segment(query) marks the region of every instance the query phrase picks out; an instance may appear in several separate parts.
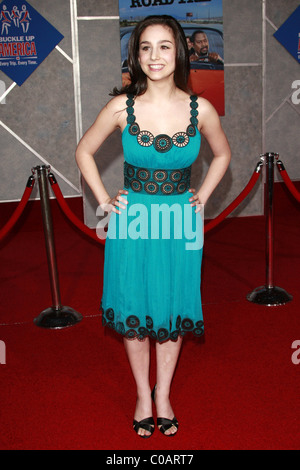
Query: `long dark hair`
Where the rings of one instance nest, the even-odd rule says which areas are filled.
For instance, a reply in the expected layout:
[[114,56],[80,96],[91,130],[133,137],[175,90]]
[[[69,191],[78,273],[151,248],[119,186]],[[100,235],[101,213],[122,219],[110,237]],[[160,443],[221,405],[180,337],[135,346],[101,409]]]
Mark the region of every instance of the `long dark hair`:
[[130,37],[128,47],[128,69],[130,76],[130,84],[126,85],[119,89],[115,87],[110,95],[115,96],[124,93],[130,93],[135,95],[135,96],[143,94],[147,89],[147,77],[141,68],[138,60],[140,37],[144,30],[149,26],[156,25],[160,25],[168,27],[172,30],[175,39],[176,55],[176,65],[174,75],[174,81],[176,86],[184,91],[191,93],[187,85],[190,68],[189,54],[185,34],[180,24],[172,16],[166,15],[152,15],[148,16],[137,24]]

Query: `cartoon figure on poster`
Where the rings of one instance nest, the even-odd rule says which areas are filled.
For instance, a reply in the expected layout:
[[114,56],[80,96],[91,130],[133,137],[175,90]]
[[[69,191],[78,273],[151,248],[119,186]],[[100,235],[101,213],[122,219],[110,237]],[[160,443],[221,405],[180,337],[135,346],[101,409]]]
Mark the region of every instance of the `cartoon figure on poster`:
[[177,0],[119,0],[120,28],[122,69],[122,81],[124,85],[130,80],[127,65],[127,54],[129,38],[137,22],[149,15],[170,15],[177,19],[184,30],[190,54],[190,73],[189,86],[194,93],[207,99],[214,105],[220,116],[225,116],[224,93],[224,56],[222,0],[193,1]]
[[12,17],[15,27],[19,28],[19,23],[20,13],[17,7],[18,6],[14,6],[12,12]]
[[11,25],[11,17],[7,9],[6,5],[3,5],[0,18],[1,20],[2,26],[1,31],[1,35],[4,34],[8,34],[8,29]]
[[8,29],[13,21],[14,26],[18,29],[21,25],[23,33],[27,33],[29,28],[29,23],[31,19],[28,11],[26,5],[22,5],[22,9],[20,13],[17,6],[13,6],[11,13],[7,10],[7,6],[4,4],[2,7],[1,16],[0,16],[2,24],[1,34],[8,34]]
[[31,19],[29,14],[27,10],[25,5],[23,5],[22,8],[22,10],[19,17],[20,21],[21,26],[22,24],[23,33],[27,33],[29,28],[29,22]]

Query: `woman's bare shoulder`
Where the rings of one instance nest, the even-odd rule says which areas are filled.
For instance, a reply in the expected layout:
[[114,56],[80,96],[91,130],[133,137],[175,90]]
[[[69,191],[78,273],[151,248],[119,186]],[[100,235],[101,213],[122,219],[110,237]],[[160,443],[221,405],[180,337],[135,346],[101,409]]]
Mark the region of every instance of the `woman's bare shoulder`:
[[209,109],[214,108],[213,106],[207,99],[200,96],[198,96],[197,99],[199,106],[200,107],[204,110],[211,110]]
[[202,97],[198,97],[197,99],[198,103],[198,108],[199,116],[201,115],[206,117],[210,116],[213,117],[218,116],[218,114],[214,106],[206,99]]
[[106,104],[106,108],[110,110],[112,112],[117,113],[115,112],[120,112],[126,109],[127,105],[126,106],[127,96],[126,94],[121,94],[114,97]]
[[124,125],[124,120],[126,120],[126,107],[127,107],[126,103],[127,97],[123,94],[114,97],[107,102],[101,110],[95,122],[96,125],[109,125],[109,123],[114,126],[122,128]]

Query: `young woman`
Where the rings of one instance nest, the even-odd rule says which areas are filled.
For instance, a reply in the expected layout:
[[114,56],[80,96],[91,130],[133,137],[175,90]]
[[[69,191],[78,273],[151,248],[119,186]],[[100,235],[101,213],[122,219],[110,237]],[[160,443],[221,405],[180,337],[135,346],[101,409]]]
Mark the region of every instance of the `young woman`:
[[[205,204],[225,173],[230,161],[230,149],[216,111],[207,100],[192,95],[187,86],[189,71],[189,55],[185,35],[178,22],[170,16],[149,16],[136,26],[129,43],[128,66],[132,83],[120,90],[114,89],[114,96],[102,110],[94,123],[81,139],[76,152],[76,160],[82,174],[102,209],[111,213],[105,247],[104,280],[101,306],[103,323],[124,336],[124,343],[137,388],[137,398],[133,424],[134,430],[143,438],[151,437],[155,427],[152,410],[152,399],[156,407],[158,429],[166,436],[174,435],[178,429],[178,423],[170,402],[170,388],[181,346],[183,336],[190,332],[197,336],[203,335],[203,322],[200,293],[200,279],[203,224],[200,213],[201,206]],[[93,156],[104,141],[116,129],[121,129],[124,154],[124,186],[113,198],[107,191],[98,172]],[[190,188],[190,170],[199,153],[202,133],[213,151],[213,159],[203,183],[198,191]],[[150,339],[155,340],[156,362],[156,384],[152,392],[149,381],[150,357]]]

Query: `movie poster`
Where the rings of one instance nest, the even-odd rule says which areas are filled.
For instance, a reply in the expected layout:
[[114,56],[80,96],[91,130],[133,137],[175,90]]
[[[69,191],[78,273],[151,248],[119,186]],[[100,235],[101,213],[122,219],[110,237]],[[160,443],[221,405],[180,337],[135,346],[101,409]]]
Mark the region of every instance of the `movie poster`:
[[223,17],[222,0],[119,0],[120,29],[122,72],[122,81],[124,85],[129,79],[127,64],[127,52],[129,37],[137,22],[149,15],[160,15],[165,14],[173,16],[181,25],[185,33],[189,50],[191,67],[189,85],[194,93],[207,99],[214,105],[220,116],[225,116],[224,91],[224,53],[223,30]]

